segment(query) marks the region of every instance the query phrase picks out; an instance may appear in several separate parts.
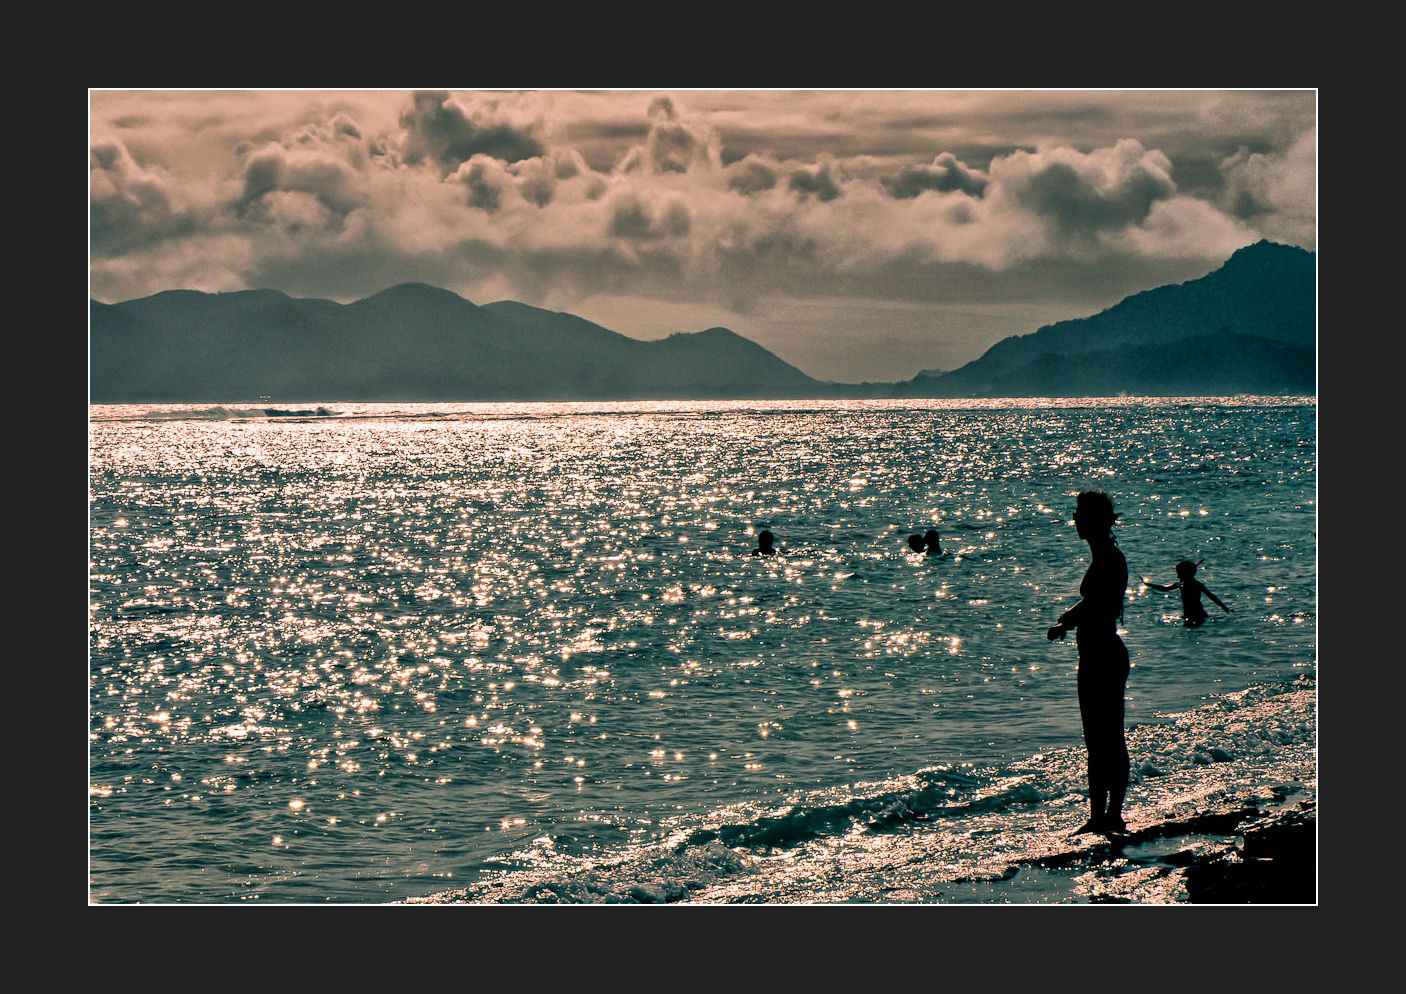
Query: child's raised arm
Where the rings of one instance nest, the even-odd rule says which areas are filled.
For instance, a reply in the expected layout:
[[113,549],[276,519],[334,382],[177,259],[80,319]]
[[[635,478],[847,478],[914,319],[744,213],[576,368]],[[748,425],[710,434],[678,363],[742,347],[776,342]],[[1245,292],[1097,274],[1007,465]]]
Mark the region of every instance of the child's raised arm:
[[1158,591],[1167,592],[1177,589],[1180,585],[1180,581],[1166,586],[1154,583],[1146,578],[1143,578],[1143,583],[1147,586]]
[[1228,613],[1231,613],[1233,609],[1228,607],[1207,588],[1201,583],[1201,591],[1207,595],[1210,599]]

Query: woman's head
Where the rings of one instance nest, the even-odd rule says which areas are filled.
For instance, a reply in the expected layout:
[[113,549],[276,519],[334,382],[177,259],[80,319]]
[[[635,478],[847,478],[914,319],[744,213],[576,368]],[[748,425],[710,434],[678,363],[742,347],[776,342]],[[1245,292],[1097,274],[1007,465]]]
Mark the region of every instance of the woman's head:
[[1081,537],[1087,538],[1099,538],[1111,534],[1111,530],[1120,515],[1114,511],[1111,499],[1102,491],[1089,490],[1078,494],[1074,516],[1076,527]]

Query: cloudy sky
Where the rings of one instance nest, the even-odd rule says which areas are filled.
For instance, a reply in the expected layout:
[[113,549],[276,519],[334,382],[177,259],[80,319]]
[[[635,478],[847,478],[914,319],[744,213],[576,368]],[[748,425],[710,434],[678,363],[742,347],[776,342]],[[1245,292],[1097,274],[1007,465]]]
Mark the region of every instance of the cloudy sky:
[[1313,91],[981,90],[685,91],[90,91],[90,293],[112,303],[178,287],[216,292],[260,287],[347,302],[410,280],[446,287],[479,304],[511,299],[574,313],[638,339],[725,325],[817,378],[849,382],[906,380],[922,369],[954,369],[1005,337],[1096,312],[1141,289],[1203,276],[1240,247],[1263,238],[1316,250],[1317,94]]

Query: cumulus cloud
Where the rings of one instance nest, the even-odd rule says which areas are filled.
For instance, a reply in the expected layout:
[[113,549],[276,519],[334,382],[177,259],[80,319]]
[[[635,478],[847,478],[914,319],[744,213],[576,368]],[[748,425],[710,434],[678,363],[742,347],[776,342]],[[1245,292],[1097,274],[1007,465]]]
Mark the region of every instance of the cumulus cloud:
[[803,198],[812,195],[822,202],[827,202],[838,198],[841,194],[840,185],[833,162],[827,161],[813,167],[800,167],[791,171],[788,178],[788,187]]
[[366,203],[367,192],[362,175],[343,157],[318,147],[298,144],[291,148],[275,145],[265,146],[250,153],[245,160],[243,175],[244,188],[240,206],[244,210],[256,210],[270,198],[289,193],[302,194],[320,204],[330,217],[342,217]]
[[1222,202],[1234,217],[1263,226],[1269,232],[1289,241],[1313,245],[1316,238],[1317,135],[1315,127],[1305,130],[1282,154],[1252,153],[1243,148],[1220,165],[1226,180],[1226,189]]
[[779,169],[776,163],[755,154],[750,154],[744,158],[727,166],[724,172],[728,188],[743,194],[753,194],[773,189],[778,181]]
[[681,199],[673,198],[658,204],[650,204],[634,193],[627,193],[614,198],[609,206],[609,233],[613,236],[647,240],[686,236],[692,228],[691,215],[687,206]]
[[447,175],[476,155],[485,155],[511,163],[543,154],[545,148],[535,133],[539,124],[534,120],[515,114],[494,100],[486,99],[471,108],[466,108],[452,96],[443,92],[420,92],[413,95],[410,106],[401,114],[399,123],[403,133],[403,154],[409,163],[428,161],[438,164]]
[[90,235],[93,252],[103,255],[136,249],[159,240],[190,232],[196,224],[196,217],[181,203],[182,197],[178,183],[162,170],[137,163],[123,143],[115,138],[98,138],[90,146]]
[[978,197],[984,192],[988,181],[986,175],[965,165],[949,152],[943,152],[936,157],[930,165],[904,165],[897,175],[881,177],[881,184],[891,197],[898,199],[911,199],[927,191],[948,192],[956,191]]
[[468,206],[491,213],[498,211],[502,205],[505,192],[516,188],[513,179],[502,161],[488,155],[476,154],[459,166],[452,179],[466,188]]
[[721,167],[720,143],[716,132],[705,122],[687,119],[679,112],[671,98],[661,95],[651,101],[647,110],[649,128],[644,144],[631,149],[623,158],[616,171],[622,174],[634,172],[684,174],[694,170],[711,171]]
[[556,148],[539,157],[504,164],[504,168],[514,178],[517,192],[523,201],[541,208],[560,198],[570,201],[592,201],[600,199],[608,188],[607,179],[589,167],[580,153],[568,148]]
[[999,197],[1041,219],[1059,242],[1087,237],[1145,222],[1155,203],[1175,195],[1170,160],[1160,151],[1146,149],[1135,139],[1123,139],[1111,147],[1084,153],[1065,147],[1043,148],[1033,153],[1018,151],[991,164],[991,180]]
[[536,157],[516,163],[511,169],[516,179],[519,192],[523,199],[540,207],[549,203],[555,196],[558,183],[583,174],[586,169],[578,154],[574,156],[568,153]]

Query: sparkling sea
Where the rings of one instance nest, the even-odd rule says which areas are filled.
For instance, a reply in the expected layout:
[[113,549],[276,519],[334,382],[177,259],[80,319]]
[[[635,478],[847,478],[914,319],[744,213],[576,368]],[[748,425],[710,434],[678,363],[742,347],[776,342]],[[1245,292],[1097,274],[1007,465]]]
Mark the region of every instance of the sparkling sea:
[[[1070,521],[1076,493],[1095,487],[1112,496],[1131,579],[1122,631],[1133,661],[1126,703],[1133,771],[1126,812],[1130,825],[1256,798],[1290,802],[1316,794],[1316,405],[1311,397],[1010,401],[847,401],[504,404],[93,405],[89,412],[89,897],[93,903],[1045,903],[1186,901],[1178,873],[1139,865],[1057,873],[1040,866],[1087,814],[1073,640],[1049,643],[1044,632],[1076,597],[1089,554]],[[1183,626],[1179,595],[1147,589],[1138,578],[1169,585],[1182,559],[1204,561],[1197,577],[1225,603],[1200,629]],[[943,555],[912,554],[907,537],[938,528]],[[752,557],[761,529],[775,533],[779,556]]]

